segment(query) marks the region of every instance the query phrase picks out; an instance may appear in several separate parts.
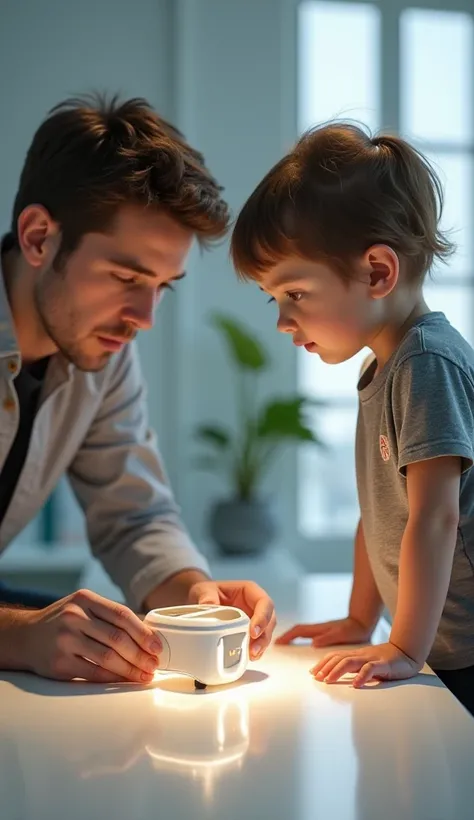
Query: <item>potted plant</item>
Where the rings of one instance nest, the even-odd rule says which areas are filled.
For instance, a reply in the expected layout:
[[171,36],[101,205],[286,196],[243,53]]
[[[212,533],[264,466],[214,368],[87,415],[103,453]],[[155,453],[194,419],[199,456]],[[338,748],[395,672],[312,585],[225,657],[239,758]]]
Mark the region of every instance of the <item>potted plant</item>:
[[199,459],[199,466],[227,476],[231,491],[229,496],[217,500],[211,509],[209,524],[211,536],[223,553],[229,554],[256,553],[266,549],[276,534],[277,525],[271,500],[262,494],[262,482],[278,452],[289,442],[309,442],[320,445],[320,440],[304,420],[303,411],[310,401],[300,396],[274,397],[263,404],[257,401],[257,389],[259,377],[270,365],[269,356],[261,343],[241,324],[226,315],[213,315],[212,325],[221,333],[236,372],[236,393],[237,427],[235,431],[216,423],[202,425],[196,431],[196,437],[211,450]]

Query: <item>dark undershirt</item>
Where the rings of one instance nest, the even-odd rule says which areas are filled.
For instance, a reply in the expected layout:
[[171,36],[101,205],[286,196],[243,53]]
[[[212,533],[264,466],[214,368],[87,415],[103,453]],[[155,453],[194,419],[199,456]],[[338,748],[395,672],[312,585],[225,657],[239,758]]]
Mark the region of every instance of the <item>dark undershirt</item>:
[[0,473],[0,523],[2,522],[14,492],[25,461],[29,446],[32,428],[36,413],[42,385],[49,360],[49,356],[31,364],[23,366],[14,381],[14,385],[18,396],[20,415],[18,430],[10,450]]

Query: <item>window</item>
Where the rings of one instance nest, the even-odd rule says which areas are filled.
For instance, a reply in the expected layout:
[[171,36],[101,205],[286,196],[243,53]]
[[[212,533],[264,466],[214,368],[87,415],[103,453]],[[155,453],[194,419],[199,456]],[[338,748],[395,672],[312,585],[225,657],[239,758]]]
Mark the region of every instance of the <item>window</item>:
[[365,3],[327,2],[305,2],[299,6],[299,129],[303,130],[317,122],[340,116],[363,120],[371,127],[377,127],[380,119],[379,56],[378,52],[380,41],[380,13],[378,7]]
[[[474,135],[473,106],[474,20],[472,6],[465,0],[446,3],[446,9],[430,9],[427,0],[421,0],[415,9],[402,0],[367,2],[304,0],[298,7],[298,131],[332,118],[356,119],[374,131],[388,123],[421,150],[433,164],[443,183],[445,198],[442,224],[458,247],[448,265],[435,266],[424,290],[430,308],[443,310],[453,325],[474,344],[474,271],[471,264],[473,256]],[[330,367],[303,350],[299,354],[299,386],[302,391],[325,401],[325,407],[315,410],[314,425],[328,445],[326,452],[311,447],[301,448],[298,465],[298,524],[302,537],[353,535],[358,513],[354,466],[354,443],[357,408],[356,385],[361,364],[368,350],[344,364]]]

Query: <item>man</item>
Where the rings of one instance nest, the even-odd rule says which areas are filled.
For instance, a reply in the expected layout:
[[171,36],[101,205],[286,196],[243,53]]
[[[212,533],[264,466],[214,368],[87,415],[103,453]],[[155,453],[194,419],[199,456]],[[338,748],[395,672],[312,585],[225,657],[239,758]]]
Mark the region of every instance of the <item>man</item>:
[[251,617],[251,658],[258,658],[269,643],[275,624],[273,604],[264,591],[251,582],[211,582],[206,562],[190,540],[180,520],[148,424],[143,381],[133,340],[137,332],[153,326],[154,312],[164,292],[184,276],[186,258],[194,239],[205,246],[226,233],[229,211],[202,158],[173,127],[158,117],[144,100],[108,101],[99,98],[70,100],[54,108],[34,136],[23,170],[13,210],[11,230],[4,238],[1,251],[0,310],[0,548],[4,548],[41,507],[65,471],[86,516],[91,549],[123,591],[130,609],[83,589],[41,608],[26,598],[14,607],[11,595],[0,591],[0,669],[28,669],[42,675],[65,680],[79,677],[96,681],[150,681],[158,665],[161,647],[136,612],[178,603],[230,603],[243,608]]

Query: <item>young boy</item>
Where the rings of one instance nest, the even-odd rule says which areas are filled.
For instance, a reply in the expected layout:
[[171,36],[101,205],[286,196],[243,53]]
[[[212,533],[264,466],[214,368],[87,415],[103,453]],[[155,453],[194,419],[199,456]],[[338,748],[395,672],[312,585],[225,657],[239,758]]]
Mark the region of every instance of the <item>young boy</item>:
[[294,344],[320,356],[323,361],[334,365],[348,359],[367,346],[374,354],[358,383],[359,409],[356,439],[356,473],[361,514],[355,540],[354,578],[348,616],[339,621],[293,628],[278,640],[285,644],[300,636],[312,638],[315,647],[368,643],[385,604],[393,619],[388,643],[329,652],[311,671],[318,680],[334,683],[347,673],[356,673],[353,683],[357,688],[371,679],[391,680],[412,677],[428,662],[455,695],[474,714],[474,351],[440,312],[431,312],[422,295],[423,281],[435,258],[443,260],[454,248],[438,228],[443,199],[440,183],[426,160],[406,142],[395,136],[370,137],[362,130],[350,124],[333,123],[309,132],[263,179],[244,206],[236,222],[230,247],[234,264],[241,277],[254,280],[279,304],[278,330],[291,335]]

